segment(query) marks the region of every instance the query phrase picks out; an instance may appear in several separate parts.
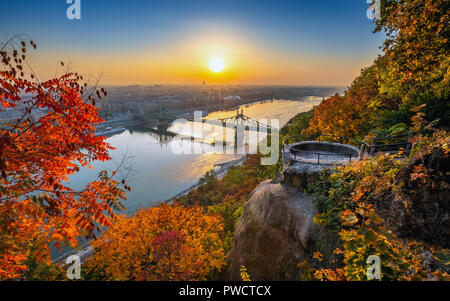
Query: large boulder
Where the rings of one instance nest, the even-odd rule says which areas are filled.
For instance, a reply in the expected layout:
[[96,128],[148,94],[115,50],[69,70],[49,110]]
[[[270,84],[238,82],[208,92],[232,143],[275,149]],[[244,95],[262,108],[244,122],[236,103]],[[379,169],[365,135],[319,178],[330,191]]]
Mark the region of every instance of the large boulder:
[[320,229],[313,221],[315,211],[310,196],[289,185],[267,181],[258,186],[245,206],[245,211],[238,223],[236,228],[233,246],[230,252],[227,266],[225,280],[240,280],[240,270],[242,266],[246,267],[252,279],[261,281],[268,280],[299,280],[298,264],[306,259],[315,243],[315,239],[319,236]]

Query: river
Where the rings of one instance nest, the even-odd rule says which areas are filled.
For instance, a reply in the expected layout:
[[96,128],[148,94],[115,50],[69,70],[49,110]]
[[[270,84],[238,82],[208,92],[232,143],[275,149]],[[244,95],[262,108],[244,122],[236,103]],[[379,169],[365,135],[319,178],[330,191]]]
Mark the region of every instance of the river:
[[[227,154],[219,154],[215,152],[213,147],[195,141],[190,143],[198,144],[205,148],[206,152],[202,154],[176,154],[173,150],[173,143],[178,143],[171,136],[159,135],[153,130],[143,125],[128,128],[122,133],[111,136],[107,140],[115,149],[110,153],[112,160],[107,162],[94,162],[91,168],[83,168],[76,174],[69,178],[70,186],[75,189],[79,189],[97,178],[99,171],[104,170],[114,170],[119,163],[121,167],[119,176],[127,176],[127,184],[131,187],[131,191],[126,193],[127,199],[124,203],[128,214],[132,214],[141,208],[151,206],[156,203],[170,199],[179,194],[192,188],[205,173],[218,168],[217,164],[221,164],[241,158],[243,155]],[[267,119],[278,119],[280,128],[297,114],[309,110],[322,101],[322,97],[315,97],[311,96],[298,101],[284,100],[275,100],[258,102],[240,107],[246,116],[256,120]],[[226,118],[237,114],[235,109],[231,111],[219,111],[211,113],[204,119],[214,119]],[[180,124],[175,123],[167,130],[179,133]],[[62,255],[57,252],[52,252],[54,258]]]

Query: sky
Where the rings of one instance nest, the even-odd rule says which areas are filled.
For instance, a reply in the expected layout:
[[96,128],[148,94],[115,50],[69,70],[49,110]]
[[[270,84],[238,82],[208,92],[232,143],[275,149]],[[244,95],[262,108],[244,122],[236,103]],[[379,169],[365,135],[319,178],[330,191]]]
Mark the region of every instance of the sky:
[[[34,70],[41,78],[48,78],[58,73],[58,61],[64,61],[71,69],[89,77],[100,77],[103,85],[154,84],[198,84],[204,81],[208,82],[233,84],[328,85],[348,86],[362,68],[369,66],[380,52],[379,47],[385,38],[382,33],[373,34],[374,24],[366,15],[368,5],[365,0],[238,0],[215,1],[209,0],[81,0],[81,20],[69,20],[65,14],[70,5],[64,0],[16,0],[2,2],[0,13],[0,43],[17,34],[25,34],[37,43],[38,49],[30,55],[30,62]],[[223,72],[213,72],[209,67],[211,60],[217,58],[222,60],[225,66]]]

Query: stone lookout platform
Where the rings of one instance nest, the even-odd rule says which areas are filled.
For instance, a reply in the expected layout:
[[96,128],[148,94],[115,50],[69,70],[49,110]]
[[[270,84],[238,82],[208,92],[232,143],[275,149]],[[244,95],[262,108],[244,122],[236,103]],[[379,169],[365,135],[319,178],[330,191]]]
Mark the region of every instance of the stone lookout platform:
[[303,141],[300,136],[286,138],[283,142],[283,171],[275,181],[284,184],[290,185],[305,190],[309,184],[314,183],[319,177],[320,172],[325,169],[332,172],[333,166],[350,164],[353,162],[369,159],[378,153],[397,154],[399,159],[409,156],[412,148],[412,144],[410,140],[411,134],[401,136],[380,138],[373,138],[371,144],[352,138],[324,135],[320,136],[314,141]]
[[[319,136],[317,141],[302,141],[300,137],[289,137],[283,141],[283,171],[278,178],[274,179],[274,183],[280,183],[283,185],[292,186],[304,191],[307,190],[308,185],[315,183],[318,179],[321,171],[325,169],[331,169],[337,165],[351,164],[353,162],[363,160],[369,156],[367,151],[370,147],[367,143],[350,138],[330,136]],[[344,144],[343,142],[353,143],[353,145],[349,144]]]
[[[335,142],[332,140],[343,141],[350,141],[351,138],[328,136],[320,136],[318,141],[299,141],[300,137],[291,137],[286,139],[283,143],[283,160],[284,166],[301,165],[305,164],[308,165],[312,164],[324,168],[336,165],[342,165],[361,160],[368,156],[366,152],[367,144],[361,141],[355,140],[351,142],[359,146],[357,146]],[[329,140],[333,141],[324,141],[324,139]]]

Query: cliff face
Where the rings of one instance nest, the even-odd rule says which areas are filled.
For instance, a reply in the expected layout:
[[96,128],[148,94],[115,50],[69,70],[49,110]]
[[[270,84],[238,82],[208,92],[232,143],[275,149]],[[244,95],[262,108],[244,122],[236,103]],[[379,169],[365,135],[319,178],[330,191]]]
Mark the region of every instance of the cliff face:
[[[376,196],[374,204],[378,213],[385,221],[387,227],[403,238],[420,240],[432,245],[446,248],[450,248],[450,215],[449,211],[450,199],[450,188],[449,184],[450,176],[449,172],[450,168],[450,158],[444,154],[441,149],[436,148],[429,153],[423,156],[419,156],[413,160],[406,166],[399,171],[394,180],[394,184],[400,188],[394,191],[389,189]],[[417,176],[417,170],[421,173]]]
[[262,183],[256,188],[248,202],[244,206],[245,210],[236,227],[233,246],[230,252],[227,267],[224,278],[228,280],[240,280],[240,270],[242,266],[246,267],[253,280],[299,280],[299,271],[298,264],[311,256],[314,246],[321,235],[322,229],[312,221],[316,213],[312,203],[312,197],[298,189],[315,178],[319,169],[307,167],[305,168],[291,168],[285,171],[283,176],[274,182],[268,181]]

